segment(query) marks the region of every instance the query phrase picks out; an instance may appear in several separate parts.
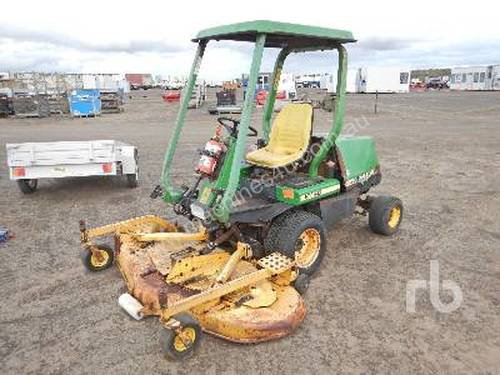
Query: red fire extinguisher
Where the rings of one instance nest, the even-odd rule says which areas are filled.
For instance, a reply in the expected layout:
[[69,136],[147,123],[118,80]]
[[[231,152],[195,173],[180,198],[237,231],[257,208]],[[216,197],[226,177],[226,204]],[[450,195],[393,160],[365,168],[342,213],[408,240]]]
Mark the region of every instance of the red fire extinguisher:
[[217,163],[224,150],[224,145],[219,141],[215,138],[213,138],[207,142],[203,150],[196,170],[201,173],[208,175],[212,175],[216,169]]

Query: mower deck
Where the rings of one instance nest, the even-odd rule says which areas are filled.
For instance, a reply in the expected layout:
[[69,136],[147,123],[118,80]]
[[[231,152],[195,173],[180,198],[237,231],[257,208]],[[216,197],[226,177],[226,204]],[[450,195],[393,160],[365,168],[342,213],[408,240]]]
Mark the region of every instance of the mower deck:
[[[189,311],[199,322],[203,330],[214,335],[234,342],[245,343],[252,343],[276,339],[289,334],[302,322],[306,311],[303,299],[282,274],[291,272],[294,262],[276,252],[254,263],[239,259],[225,281],[217,280],[233,256],[222,249],[216,248],[208,255],[197,255],[202,243],[175,243],[153,242],[141,243],[127,235],[118,238],[119,247],[116,252],[116,262],[126,282],[130,294],[142,304],[142,315],[147,316],[159,316],[161,321],[165,322],[179,312]],[[183,254],[182,258],[173,262],[177,254]],[[193,253],[186,256],[186,248]]]

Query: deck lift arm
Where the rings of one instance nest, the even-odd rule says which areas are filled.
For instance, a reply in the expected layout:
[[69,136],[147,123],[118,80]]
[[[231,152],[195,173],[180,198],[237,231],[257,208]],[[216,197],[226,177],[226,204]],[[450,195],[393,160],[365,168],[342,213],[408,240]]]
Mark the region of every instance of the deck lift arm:
[[[272,115],[282,68],[286,57],[293,52],[300,52],[337,49],[338,53],[338,70],[336,105],[331,129],[311,163],[308,174],[312,177],[317,176],[320,163],[324,160],[343,128],[347,69],[347,52],[342,43],[353,42],[352,34],[348,32],[338,31],[338,37],[326,36],[322,38],[317,38],[317,44],[313,43],[315,39],[295,37],[294,34],[303,35],[305,30],[294,30],[295,25],[274,23],[268,25],[265,21],[256,21],[248,25],[248,29],[253,29],[254,24],[261,23],[256,26],[257,32],[252,34],[242,30],[225,30],[209,29],[201,32],[194,41],[198,42],[196,54],[191,69],[185,93],[180,104],[180,108],[165,157],[161,179],[161,184],[164,194],[164,200],[171,203],[178,203],[182,196],[182,192],[173,185],[171,179],[171,168],[176,148],[185,119],[189,101],[193,91],[205,49],[209,40],[214,39],[249,41],[255,43],[244,105],[229,179],[222,198],[217,207],[213,212],[216,219],[222,223],[228,223],[231,205],[239,184],[240,173],[243,163],[246,142],[254,105],[253,101],[264,48],[269,47],[276,47],[281,49],[276,61],[272,77],[272,85],[264,108],[263,127],[263,138],[267,142],[269,138]],[[322,31],[321,27],[314,29],[315,36]],[[277,31],[284,32],[279,39],[275,37]]]

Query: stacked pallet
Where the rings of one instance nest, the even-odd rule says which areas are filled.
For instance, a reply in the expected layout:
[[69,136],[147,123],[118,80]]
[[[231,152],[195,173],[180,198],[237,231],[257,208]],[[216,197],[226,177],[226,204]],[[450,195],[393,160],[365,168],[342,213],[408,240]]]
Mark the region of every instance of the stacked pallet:
[[69,113],[69,104],[67,96],[65,93],[61,93],[63,94],[49,94],[43,95],[46,99],[48,103],[49,107],[50,114],[58,114],[60,115]]
[[122,103],[123,105],[122,99],[117,92],[101,92],[100,98],[101,100],[101,109],[102,113],[118,113],[122,111]]
[[15,115],[18,117],[48,117],[50,114],[50,109],[48,101],[46,97],[40,95],[36,95],[25,93],[16,93],[13,98],[12,102]]
[[5,94],[0,94],[0,117],[7,117],[11,112],[10,98]]

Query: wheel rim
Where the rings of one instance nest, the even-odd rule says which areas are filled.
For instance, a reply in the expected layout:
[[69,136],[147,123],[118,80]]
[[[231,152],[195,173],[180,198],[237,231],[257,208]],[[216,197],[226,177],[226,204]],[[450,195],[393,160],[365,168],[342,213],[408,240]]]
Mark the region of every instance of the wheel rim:
[[189,349],[193,344],[196,338],[196,330],[192,327],[185,327],[178,333],[175,335],[173,343],[174,349],[178,352],[183,352]]
[[35,188],[37,183],[35,179],[31,179],[29,180],[28,181],[28,186],[33,189]]
[[298,239],[295,254],[295,261],[297,265],[302,268],[306,268],[311,266],[315,262],[319,255],[321,246],[321,237],[320,232],[316,229],[312,228],[308,228],[302,232]]
[[388,222],[389,227],[394,228],[396,228],[398,225],[400,221],[401,215],[401,208],[398,206],[396,206],[391,209]]
[[95,268],[99,268],[103,267],[108,263],[110,255],[105,251],[103,250],[94,250],[91,255],[90,260],[91,265]]

